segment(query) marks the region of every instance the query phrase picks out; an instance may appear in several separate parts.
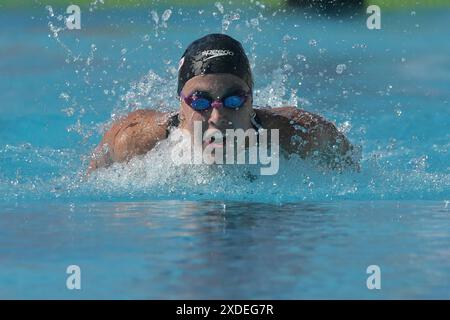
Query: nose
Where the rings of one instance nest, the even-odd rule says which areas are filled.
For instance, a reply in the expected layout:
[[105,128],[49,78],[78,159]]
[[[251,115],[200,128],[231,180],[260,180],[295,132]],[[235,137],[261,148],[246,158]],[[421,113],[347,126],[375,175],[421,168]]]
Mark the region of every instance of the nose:
[[[218,129],[221,130],[225,129],[229,127],[228,121],[225,115],[224,108],[222,107],[215,107],[213,106],[208,122],[209,125]],[[221,102],[218,103],[222,104]]]

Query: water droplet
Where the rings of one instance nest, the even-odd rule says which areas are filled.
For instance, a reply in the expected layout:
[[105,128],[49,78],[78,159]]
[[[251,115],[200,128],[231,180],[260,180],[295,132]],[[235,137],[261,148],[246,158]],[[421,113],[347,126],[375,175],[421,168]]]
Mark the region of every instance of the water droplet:
[[69,108],[61,109],[62,112],[66,114],[66,116],[70,117],[74,115],[75,111],[74,108],[70,107]]
[[62,92],[59,96],[59,98],[64,100],[67,101],[69,100],[70,96],[66,93]]
[[338,128],[339,131],[345,134],[349,133],[352,127],[351,123],[349,122],[351,121],[344,121]]
[[252,27],[257,27],[259,26],[259,22],[258,18],[254,18],[250,20],[250,23]]
[[153,9],[150,13],[150,14],[152,18],[156,25],[157,24],[158,26],[159,22],[159,17],[156,11],[154,10]]
[[309,40],[308,44],[313,47],[317,46],[318,42],[314,39],[310,39],[312,40]]
[[54,17],[54,14],[52,6],[48,5],[46,6],[45,7],[45,8],[48,12],[50,17]]
[[161,18],[163,22],[164,21],[168,21],[168,20],[170,17],[172,13],[173,12],[169,9],[168,9],[164,11]]
[[340,64],[338,65],[337,65],[336,69],[336,73],[338,74],[342,74],[346,69],[347,68],[345,64]]
[[287,42],[292,39],[292,37],[286,34],[286,35],[283,36],[282,40],[283,42]]
[[216,1],[215,6],[219,11],[222,15],[224,13],[224,9],[223,5],[219,2],[217,2]]
[[301,61],[306,61],[306,57],[304,55],[298,54],[297,53],[296,58]]

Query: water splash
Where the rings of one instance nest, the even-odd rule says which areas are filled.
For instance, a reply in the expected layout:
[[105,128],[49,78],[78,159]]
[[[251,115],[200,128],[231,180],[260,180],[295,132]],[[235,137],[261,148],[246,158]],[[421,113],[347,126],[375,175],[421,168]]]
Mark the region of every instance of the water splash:
[[[0,150],[0,159],[25,164],[17,166],[35,172],[40,172],[45,167],[49,175],[30,176],[21,170],[4,172],[0,175],[0,190],[5,201],[18,201],[25,199],[70,199],[74,201],[108,199],[118,200],[185,199],[189,200],[210,199],[252,201],[276,203],[280,202],[349,199],[360,200],[395,199],[434,199],[449,198],[450,173],[430,171],[428,154],[420,154],[400,146],[393,140],[383,148],[374,148],[362,153],[361,171],[339,173],[321,168],[312,160],[304,160],[295,155],[288,158],[280,157],[280,171],[274,176],[260,176],[259,165],[219,165],[215,166],[201,165],[191,165],[177,166],[171,159],[172,142],[168,139],[159,143],[156,148],[145,155],[136,157],[126,163],[117,163],[109,168],[96,171],[86,180],[85,175],[89,154],[82,155],[81,161],[75,150],[63,150],[35,147],[31,145],[14,146],[8,145]],[[155,106],[159,98],[161,102],[168,101],[167,95],[175,92],[175,74],[159,75],[151,70],[144,77],[132,84],[130,89],[122,98],[117,114],[144,107],[149,104]],[[257,92],[256,100],[261,102],[271,98],[274,105],[284,105],[289,102],[288,89],[283,80],[290,71],[289,67],[282,67],[273,72],[273,81]],[[338,124],[339,129],[348,135],[354,130],[352,122],[348,120]],[[61,94],[62,100],[70,100],[69,94]],[[448,152],[448,149],[436,148],[437,153]],[[160,111],[167,111],[167,105],[161,104]]]
[[167,29],[168,27],[168,21],[170,18],[172,14],[172,10],[171,9],[167,9],[161,14],[163,15],[159,16],[157,10],[151,10],[150,12],[150,16],[153,22],[154,26],[155,37],[159,37],[160,29],[160,28]]
[[266,86],[264,88],[255,90],[254,97],[254,104],[261,107],[270,107],[293,106],[301,105],[306,106],[310,105],[309,101],[297,95],[297,90],[293,89],[289,90],[287,84],[289,77],[293,70],[291,65],[285,64],[282,68],[278,68],[272,72],[272,81]]
[[[36,199],[152,199],[156,198],[187,199],[227,199],[263,201],[284,201],[338,199],[449,199],[450,182],[448,165],[433,171],[433,158],[443,158],[448,154],[449,144],[441,141],[430,144],[430,148],[414,149],[403,145],[401,140],[386,136],[386,141],[377,141],[366,132],[372,124],[370,117],[359,123],[355,120],[354,110],[344,110],[345,116],[338,119],[337,124],[341,131],[354,137],[354,141],[364,146],[361,173],[346,172],[342,174],[320,170],[311,162],[294,157],[282,160],[280,175],[273,177],[262,177],[252,178],[257,168],[203,166],[193,167],[175,167],[169,163],[169,156],[163,148],[166,142],[145,156],[135,158],[128,164],[117,164],[110,168],[100,170],[91,176],[88,181],[83,180],[83,175],[86,170],[90,149],[72,150],[47,149],[31,145],[7,145],[0,148],[0,160],[7,167],[20,167],[14,170],[0,172],[0,190],[5,200]],[[176,84],[176,65],[169,61],[162,72],[150,70],[139,80],[125,85],[116,77],[112,86],[96,87],[90,76],[96,72],[96,63],[102,63],[102,53],[94,43],[86,54],[77,54],[75,49],[62,43],[60,37],[64,32],[63,20],[51,8],[46,8],[49,19],[49,36],[57,41],[67,54],[66,62],[72,65],[85,81],[86,86],[111,96],[114,106],[111,119],[104,124],[103,119],[90,122],[83,120],[89,109],[84,103],[77,102],[75,93],[67,88],[61,89],[60,99],[63,105],[59,109],[75,121],[67,130],[80,134],[85,141],[100,127],[104,130],[119,116],[140,108],[152,108],[162,111],[172,111],[177,109]],[[280,57],[276,52],[278,67],[271,65],[272,73],[267,72],[269,81],[255,91],[255,105],[274,107],[292,105],[315,108],[316,106],[299,94],[298,86],[311,81],[312,72],[319,74],[317,85],[310,90],[326,91],[326,85],[332,76],[341,79],[349,75],[347,60],[332,61],[327,74],[311,54],[295,51],[293,62],[289,54],[288,46],[296,42],[295,31],[283,30],[279,38],[274,40],[283,47]],[[232,14],[240,11],[228,11],[222,6],[210,29],[220,29],[224,32],[234,32],[239,31],[250,51],[252,67],[262,64],[258,35],[267,27],[264,10],[233,20]],[[168,26],[168,21],[176,18],[170,9],[161,10],[161,17],[156,10],[150,13],[150,22],[156,31],[154,36],[146,30],[137,36],[149,49],[155,41],[162,41],[175,24]],[[304,42],[304,47],[325,55],[326,43],[320,37]],[[408,115],[408,106],[398,105],[394,101],[388,113],[403,121]],[[378,97],[393,97],[397,88],[392,84],[384,82],[384,87],[379,87]],[[354,97],[360,90],[344,86],[338,88],[343,97]],[[135,49],[131,46],[119,48],[120,58],[125,59],[142,45]],[[177,14],[190,19],[207,16],[204,11],[192,16],[178,10]],[[184,39],[170,39],[170,43],[181,50]],[[353,49],[367,49],[367,43],[349,45]],[[230,28],[232,21],[244,20],[235,24],[236,29]],[[299,65],[305,73],[305,80],[298,70]],[[11,166],[13,162],[23,163],[21,166]],[[128,64],[123,59],[125,72]],[[295,86],[289,81],[296,78]],[[87,93],[85,99],[93,99]],[[323,48],[317,49],[319,41]],[[267,75],[259,73],[260,78]],[[348,103],[357,103],[348,99]]]
[[132,83],[129,90],[120,98],[121,102],[116,108],[113,113],[115,116],[139,109],[145,108],[149,108],[161,111],[173,111],[177,106],[168,105],[168,101],[178,102],[176,87],[177,85],[176,79],[177,75],[177,70],[173,67],[167,67],[165,75],[160,75],[151,70],[138,81]]

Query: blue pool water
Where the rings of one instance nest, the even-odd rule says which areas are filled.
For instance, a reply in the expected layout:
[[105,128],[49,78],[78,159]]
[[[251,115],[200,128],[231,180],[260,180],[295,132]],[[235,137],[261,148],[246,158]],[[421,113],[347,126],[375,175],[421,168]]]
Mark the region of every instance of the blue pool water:
[[[173,8],[161,5],[144,9],[107,9],[100,7],[83,11],[81,31],[61,30],[63,8],[49,8],[36,4],[32,10],[0,11],[0,240],[0,298],[340,298],[450,298],[450,47],[448,28],[450,9],[382,12],[382,30],[367,30],[364,14],[332,19],[253,6],[241,10],[235,7]],[[298,105],[331,119],[361,151],[361,172],[330,173],[297,158],[282,159],[277,176],[259,176],[252,182],[242,174],[255,168],[227,167],[204,167],[184,168],[171,165],[164,146],[122,165],[84,176],[90,153],[113,118],[144,106],[166,111],[176,110],[176,66],[186,44],[205,33],[223,31],[241,40],[252,61],[256,86],[255,98],[257,105]],[[82,269],[82,291],[71,291],[66,288],[66,267],[75,263]],[[366,289],[366,267],[378,264],[382,275],[382,290]]]

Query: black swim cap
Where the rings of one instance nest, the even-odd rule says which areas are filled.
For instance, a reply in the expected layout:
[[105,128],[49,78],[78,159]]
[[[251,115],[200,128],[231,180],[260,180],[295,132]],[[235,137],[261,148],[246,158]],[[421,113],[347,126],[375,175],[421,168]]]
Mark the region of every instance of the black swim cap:
[[195,76],[203,74],[226,73],[234,74],[246,82],[251,91],[253,87],[251,71],[248,59],[240,42],[227,35],[221,34],[209,34],[193,42],[188,46],[179,62],[178,75],[178,96],[186,82]]

